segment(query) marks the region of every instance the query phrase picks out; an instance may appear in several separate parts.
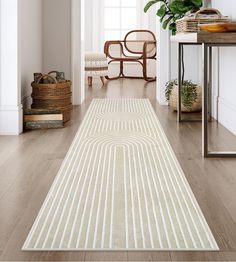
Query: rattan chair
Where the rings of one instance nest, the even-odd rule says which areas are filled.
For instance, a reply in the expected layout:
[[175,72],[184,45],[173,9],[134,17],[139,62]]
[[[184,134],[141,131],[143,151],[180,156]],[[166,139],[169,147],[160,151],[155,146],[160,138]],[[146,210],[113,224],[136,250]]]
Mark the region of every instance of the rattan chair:
[[[156,37],[151,31],[147,30],[133,30],[128,33],[123,40],[115,40],[106,42],[104,48],[104,52],[109,60],[110,58],[109,65],[118,62],[120,66],[120,71],[118,77],[111,77],[107,76],[106,78],[110,80],[121,78],[128,78],[143,79],[147,81],[155,81],[157,77],[147,77],[147,60],[156,60]],[[143,75],[142,77],[130,76],[126,76],[124,73],[124,62],[129,62],[139,63],[142,67]]]

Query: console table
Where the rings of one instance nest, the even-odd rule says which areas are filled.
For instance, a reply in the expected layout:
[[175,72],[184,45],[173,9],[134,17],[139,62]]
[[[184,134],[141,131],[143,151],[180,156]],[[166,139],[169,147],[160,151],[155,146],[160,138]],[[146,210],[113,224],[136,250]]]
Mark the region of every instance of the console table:
[[183,47],[186,45],[202,45],[202,56],[203,60],[202,64],[203,76],[203,99],[202,122],[202,155],[205,157],[236,157],[236,152],[217,152],[209,151],[208,138],[208,116],[211,116],[212,86],[212,47],[229,47],[236,46],[236,33],[210,33],[201,31],[197,33],[179,33],[176,35],[171,37],[171,41],[178,43],[178,108],[177,113],[179,122],[187,121],[182,119],[181,114],[181,98],[182,74],[183,52]]

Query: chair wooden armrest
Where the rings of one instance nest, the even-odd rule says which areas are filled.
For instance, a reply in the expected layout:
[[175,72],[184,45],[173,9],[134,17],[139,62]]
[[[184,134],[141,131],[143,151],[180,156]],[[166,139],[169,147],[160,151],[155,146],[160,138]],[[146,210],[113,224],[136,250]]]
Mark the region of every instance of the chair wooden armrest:
[[118,46],[118,48],[121,50],[118,50],[122,56],[126,57],[125,53],[124,52],[124,41],[122,40],[114,40],[110,41],[106,41],[104,47],[104,52],[108,58],[113,59],[118,59],[118,57],[113,56],[111,52],[110,53],[110,49],[113,45],[113,47]]
[[[145,57],[147,59],[156,59],[156,41],[145,41],[143,47],[143,57]],[[152,45],[150,46],[152,46],[148,51],[148,46]]]

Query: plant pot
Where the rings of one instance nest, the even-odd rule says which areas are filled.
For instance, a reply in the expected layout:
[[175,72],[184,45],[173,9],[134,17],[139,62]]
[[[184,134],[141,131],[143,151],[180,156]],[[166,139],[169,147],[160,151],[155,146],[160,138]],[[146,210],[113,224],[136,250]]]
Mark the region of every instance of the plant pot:
[[[181,112],[200,112],[202,109],[202,88],[199,86],[197,86],[197,97],[196,101],[192,104],[191,108],[186,108],[182,103],[181,108]],[[170,108],[174,110],[175,111],[177,111],[177,107],[178,91],[178,86],[176,85],[174,85],[170,96],[169,103]]]

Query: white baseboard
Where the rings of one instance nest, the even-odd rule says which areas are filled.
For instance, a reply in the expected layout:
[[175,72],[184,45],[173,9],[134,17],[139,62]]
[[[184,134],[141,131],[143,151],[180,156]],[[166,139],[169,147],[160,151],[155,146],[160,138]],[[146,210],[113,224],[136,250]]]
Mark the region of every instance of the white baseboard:
[[236,116],[235,118],[236,112],[236,105],[224,98],[219,98],[219,122],[224,126],[231,132],[235,135],[236,135]]
[[23,112],[22,105],[18,106],[0,106],[0,135],[18,135],[22,133],[23,129]]
[[236,104],[234,104],[227,99],[219,97],[219,103],[225,106],[234,112],[235,115],[236,112]]
[[218,111],[217,107],[219,102],[219,98],[218,95],[217,95],[213,93],[212,96],[212,115],[216,120],[218,117]]

